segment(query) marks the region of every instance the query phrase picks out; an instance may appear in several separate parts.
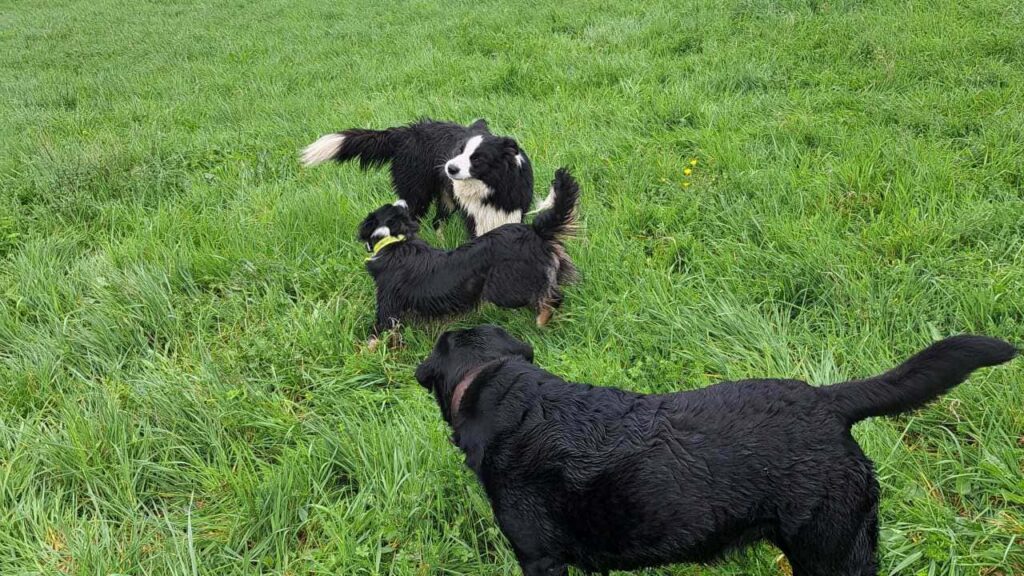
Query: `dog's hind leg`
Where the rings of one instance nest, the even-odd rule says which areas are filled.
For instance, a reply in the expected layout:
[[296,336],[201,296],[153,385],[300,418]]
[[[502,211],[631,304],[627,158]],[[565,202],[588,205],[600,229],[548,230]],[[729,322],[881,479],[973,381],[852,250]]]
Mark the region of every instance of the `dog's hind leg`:
[[793,569],[793,576],[878,576],[879,572],[874,543],[875,538],[873,530],[865,529],[855,536],[853,542],[844,542],[842,547],[829,546],[825,548],[810,546],[787,554]]
[[553,308],[542,304],[540,311],[536,319],[536,323],[538,327],[545,327],[548,323],[553,313]]
[[878,530],[877,517],[878,489],[873,477],[868,479],[868,486],[857,486],[855,490],[837,490],[835,495],[817,509],[813,519],[794,536],[782,539],[779,543],[793,567],[793,576],[878,576],[877,549]]
[[527,523],[527,517],[520,516],[516,513],[497,512],[498,523],[511,545],[524,576],[569,576],[568,564],[552,556],[540,540],[540,534],[548,533],[552,527],[546,520],[529,517],[532,523]]
[[398,307],[394,306],[388,299],[382,297],[378,293],[376,317],[367,345],[369,350],[372,352],[379,346],[381,339],[387,336],[391,345],[394,346],[400,345],[401,341],[399,332],[400,320],[401,315]]
[[545,558],[536,560],[520,562],[524,576],[568,576],[568,566],[551,558]]
[[555,310],[561,306],[563,299],[561,292],[556,290],[554,293],[541,299],[538,305],[538,314],[536,321],[538,327],[545,327],[550,320]]

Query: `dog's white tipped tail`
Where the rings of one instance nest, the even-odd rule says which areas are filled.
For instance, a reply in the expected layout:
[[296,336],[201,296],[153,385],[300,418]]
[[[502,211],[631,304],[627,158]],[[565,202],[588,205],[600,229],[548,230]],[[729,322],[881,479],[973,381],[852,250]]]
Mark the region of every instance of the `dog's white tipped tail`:
[[549,193],[545,199],[537,205],[534,209],[529,212],[529,214],[534,214],[550,209],[554,206],[556,194],[553,186],[549,189]]
[[305,148],[300,157],[300,162],[305,166],[309,167],[318,165],[333,159],[339,152],[345,139],[344,135],[336,133],[332,133],[323,136]]
[[[540,236],[548,240],[560,243],[562,239],[574,235],[576,231],[577,213],[577,207],[579,196],[579,188],[578,184],[566,168],[559,168],[556,172],[548,198],[541,205],[542,209],[538,212],[533,221],[533,228]],[[542,208],[550,202],[550,208]]]

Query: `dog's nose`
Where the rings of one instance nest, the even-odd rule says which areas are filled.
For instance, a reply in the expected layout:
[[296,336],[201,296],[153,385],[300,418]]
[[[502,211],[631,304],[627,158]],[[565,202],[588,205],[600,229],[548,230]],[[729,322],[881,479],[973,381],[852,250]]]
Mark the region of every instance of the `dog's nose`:
[[447,164],[446,166],[446,170],[449,175],[454,175],[458,174],[460,170],[458,166],[451,164]]

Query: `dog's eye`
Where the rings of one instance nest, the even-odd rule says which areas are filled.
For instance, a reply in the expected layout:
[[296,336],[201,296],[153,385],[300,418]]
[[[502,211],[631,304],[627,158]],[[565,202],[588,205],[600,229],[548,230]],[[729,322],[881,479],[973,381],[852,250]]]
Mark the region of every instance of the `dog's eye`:
[[475,152],[469,156],[471,161],[476,160],[479,158],[479,153]]

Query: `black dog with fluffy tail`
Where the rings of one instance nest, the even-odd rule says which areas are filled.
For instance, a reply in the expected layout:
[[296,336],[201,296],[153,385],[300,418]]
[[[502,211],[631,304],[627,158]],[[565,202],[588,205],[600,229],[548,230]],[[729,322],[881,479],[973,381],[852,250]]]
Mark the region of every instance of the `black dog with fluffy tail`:
[[300,159],[304,165],[313,166],[329,161],[344,162],[358,158],[362,168],[390,164],[392,182],[397,196],[406,203],[412,218],[420,220],[436,200],[437,206],[433,223],[436,229],[459,205],[462,210],[470,236],[475,237],[506,223],[520,223],[532,202],[533,174],[531,162],[514,139],[492,135],[485,120],[478,120],[469,126],[446,122],[423,120],[409,125],[377,130],[356,128],[323,136],[305,148]]
[[876,576],[878,486],[871,463],[850,433],[852,424],[869,417],[892,415],[921,407],[964,381],[973,370],[1010,361],[1018,351],[1005,341],[979,336],[956,336],[935,343],[891,371],[872,378],[819,388],[794,380],[751,380],[723,383],[691,392],[649,395],[568,382],[534,365],[532,348],[497,327],[489,326],[442,334],[430,356],[417,368],[416,379],[432,392],[466,460],[486,490],[498,522],[527,576],[564,576],[570,564],[592,572],[635,569],[671,563],[710,561],[730,550],[764,539],[777,545],[789,559],[795,576]]
[[574,234],[579,193],[578,185],[565,168],[557,170],[551,189],[552,207],[537,214],[532,224],[505,224],[451,251],[435,249],[417,237],[419,225],[401,201],[382,207],[368,215],[359,228],[358,236],[372,254],[365,265],[375,282],[377,294],[377,311],[371,342],[380,334],[395,327],[407,315],[435,318],[471,311],[483,300],[505,308],[531,307],[538,313],[537,324],[544,326],[563,299],[561,287],[575,279],[576,269],[564,248],[563,241]]

